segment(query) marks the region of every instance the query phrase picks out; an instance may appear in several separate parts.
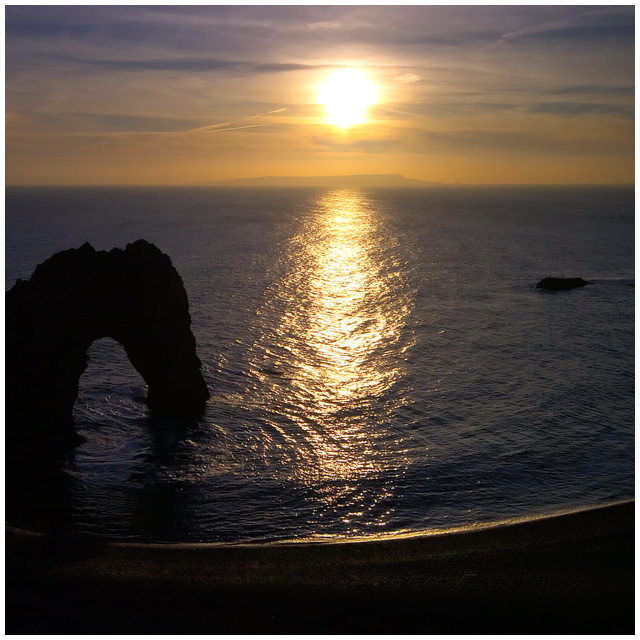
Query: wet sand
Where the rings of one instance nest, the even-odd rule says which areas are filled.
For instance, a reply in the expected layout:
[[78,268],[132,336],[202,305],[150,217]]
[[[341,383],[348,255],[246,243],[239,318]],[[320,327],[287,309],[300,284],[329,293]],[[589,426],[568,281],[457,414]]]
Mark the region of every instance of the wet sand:
[[6,531],[6,634],[552,634],[634,634],[634,501],[623,503],[545,518],[440,534],[360,542],[227,546],[205,545],[144,545],[31,533],[8,527]]

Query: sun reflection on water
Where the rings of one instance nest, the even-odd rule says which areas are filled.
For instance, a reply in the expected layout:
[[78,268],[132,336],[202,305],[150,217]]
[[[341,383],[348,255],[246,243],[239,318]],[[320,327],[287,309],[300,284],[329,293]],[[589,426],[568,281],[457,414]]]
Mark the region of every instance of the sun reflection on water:
[[357,196],[339,192],[323,200],[327,215],[322,218],[320,240],[309,247],[309,252],[315,259],[315,269],[308,281],[308,295],[310,304],[304,318],[296,318],[304,321],[303,340],[314,356],[302,364],[300,375],[293,382],[313,394],[314,414],[323,422],[330,420],[334,428],[334,411],[363,399],[372,399],[382,394],[399,374],[397,367],[375,358],[375,352],[384,344],[388,346],[397,340],[400,329],[403,310],[384,302],[389,287],[379,275],[379,266],[374,262],[367,239],[371,224],[368,213],[362,210]]
[[[359,191],[338,190],[324,195],[304,222],[301,232],[290,241],[286,273],[267,292],[260,314],[264,323],[262,339],[254,345],[249,357],[253,380],[251,396],[272,414],[270,422],[290,448],[288,474],[294,481],[315,486],[324,505],[352,500],[355,516],[362,515],[362,488],[350,490],[350,480],[376,479],[387,470],[401,467],[400,442],[392,440],[385,426],[395,408],[406,401],[401,392],[394,394],[388,392],[404,375],[405,354],[412,344],[411,331],[407,330],[407,320],[413,305],[413,292],[407,283],[406,266],[395,253],[396,240],[386,229],[373,204]],[[366,500],[370,509],[389,492],[383,483]]]

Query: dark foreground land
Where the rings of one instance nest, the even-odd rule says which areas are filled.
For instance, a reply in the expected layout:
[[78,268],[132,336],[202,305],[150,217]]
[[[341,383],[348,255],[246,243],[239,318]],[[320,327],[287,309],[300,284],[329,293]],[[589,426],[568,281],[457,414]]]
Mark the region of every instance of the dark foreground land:
[[8,528],[6,532],[6,633],[11,634],[438,634],[634,634],[634,502],[521,523],[432,536],[340,544],[293,544],[269,546],[139,545],[29,533]]

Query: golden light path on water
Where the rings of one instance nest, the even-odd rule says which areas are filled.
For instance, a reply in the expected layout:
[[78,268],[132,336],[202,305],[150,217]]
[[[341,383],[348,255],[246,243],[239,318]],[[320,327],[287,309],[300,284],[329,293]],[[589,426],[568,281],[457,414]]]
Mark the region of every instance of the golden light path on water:
[[300,232],[290,241],[288,253],[283,256],[286,272],[266,293],[264,307],[258,312],[265,331],[248,354],[253,380],[250,396],[271,414],[270,425],[281,434],[283,463],[291,481],[316,486],[326,507],[350,500],[353,514],[361,517],[392,490],[386,483],[360,484],[403,466],[401,436],[391,434],[387,423],[395,409],[406,401],[401,392],[388,393],[403,377],[407,350],[412,346],[412,332],[405,329],[415,295],[407,283],[406,265],[396,254],[397,239],[390,234],[374,205],[361,192],[342,190],[323,195],[304,220]]

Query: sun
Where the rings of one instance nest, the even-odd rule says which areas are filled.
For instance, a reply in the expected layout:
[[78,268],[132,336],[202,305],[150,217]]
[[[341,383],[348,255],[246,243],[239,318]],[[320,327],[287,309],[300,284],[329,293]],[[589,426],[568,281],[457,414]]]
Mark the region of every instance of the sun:
[[330,78],[318,87],[318,103],[323,104],[327,113],[327,122],[342,128],[346,128],[366,122],[366,113],[369,106],[376,103],[378,98],[378,91],[376,85],[368,79],[364,73],[356,69],[344,69],[334,73]]

